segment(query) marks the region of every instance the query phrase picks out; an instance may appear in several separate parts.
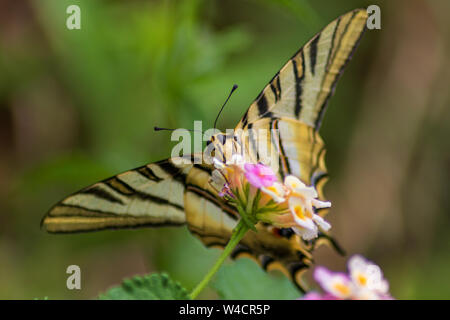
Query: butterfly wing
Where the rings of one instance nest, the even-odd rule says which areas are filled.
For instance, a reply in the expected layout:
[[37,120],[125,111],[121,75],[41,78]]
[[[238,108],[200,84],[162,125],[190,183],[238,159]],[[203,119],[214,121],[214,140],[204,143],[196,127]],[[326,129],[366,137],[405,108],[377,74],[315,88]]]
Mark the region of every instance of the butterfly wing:
[[243,129],[256,120],[263,118],[275,118],[284,117],[296,119],[312,127],[318,129],[328,101],[334,91],[337,81],[351,57],[365,29],[367,17],[366,9],[357,9],[341,16],[332,22],[316,35],[290,59],[274,77],[258,96],[244,115],[236,129]]
[[168,159],[134,169],[104,180],[73,194],[56,204],[43,219],[41,225],[47,232],[58,233],[92,231],[108,229],[147,226],[170,225],[180,225],[186,222],[184,210],[184,200],[185,182],[188,172],[192,168],[192,164],[183,164],[173,159]]

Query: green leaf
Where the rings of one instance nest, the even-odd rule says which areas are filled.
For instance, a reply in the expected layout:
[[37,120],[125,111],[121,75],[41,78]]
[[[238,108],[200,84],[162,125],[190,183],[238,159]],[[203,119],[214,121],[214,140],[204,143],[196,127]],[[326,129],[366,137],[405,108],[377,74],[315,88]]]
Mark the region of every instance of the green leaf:
[[151,274],[153,275],[140,276],[136,276],[130,279],[125,279],[121,286],[114,287],[110,289],[104,294],[99,295],[99,299],[106,300],[184,300],[189,299],[187,290],[181,286],[178,282],[173,281],[167,274]]
[[269,274],[265,272],[252,260],[243,258],[232,264],[224,266],[218,271],[216,279],[211,285],[218,293],[221,298],[227,300],[246,300],[244,299],[267,300],[271,299],[278,300],[292,300],[301,297],[301,293],[296,288],[290,280],[283,275],[279,274]]

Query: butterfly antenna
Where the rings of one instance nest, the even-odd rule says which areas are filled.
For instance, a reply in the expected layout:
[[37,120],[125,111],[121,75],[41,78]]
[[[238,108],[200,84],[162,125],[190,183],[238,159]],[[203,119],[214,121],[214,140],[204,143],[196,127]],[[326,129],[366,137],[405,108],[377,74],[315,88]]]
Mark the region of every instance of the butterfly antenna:
[[226,100],[222,106],[215,120],[214,125],[213,127],[216,128],[216,124],[221,113],[228,101],[233,93],[238,87],[238,85],[234,84]]
[[[178,129],[167,128],[163,128],[155,126],[154,127],[154,131],[174,131]],[[185,130],[193,132],[199,132],[203,133],[203,132],[199,130],[187,129],[183,129]]]
[[154,131],[174,131],[175,129],[166,128],[162,128],[160,127],[154,126]]

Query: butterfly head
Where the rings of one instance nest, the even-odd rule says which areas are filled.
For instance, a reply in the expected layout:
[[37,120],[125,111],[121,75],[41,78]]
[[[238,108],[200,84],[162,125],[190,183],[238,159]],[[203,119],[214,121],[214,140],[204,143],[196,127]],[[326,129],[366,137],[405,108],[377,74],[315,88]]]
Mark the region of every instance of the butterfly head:
[[220,161],[226,163],[227,159],[231,159],[232,155],[236,154],[241,152],[241,149],[238,137],[232,132],[228,133],[219,132],[219,133],[213,135],[207,143],[207,149],[208,153],[212,158],[216,158]]

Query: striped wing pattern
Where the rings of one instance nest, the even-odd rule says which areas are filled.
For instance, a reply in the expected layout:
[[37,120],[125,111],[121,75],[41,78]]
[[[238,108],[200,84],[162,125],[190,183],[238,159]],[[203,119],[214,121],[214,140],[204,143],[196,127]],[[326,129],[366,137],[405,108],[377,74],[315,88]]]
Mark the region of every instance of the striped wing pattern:
[[239,140],[244,148],[243,151],[252,162],[260,162],[272,167],[273,171],[278,173],[279,177],[282,181],[286,175],[295,175],[307,184],[317,186],[327,175],[324,158],[326,150],[322,139],[315,129],[297,120],[289,118],[263,118],[247,125],[247,127],[252,129],[249,134],[243,130]]
[[241,129],[258,119],[266,117],[273,118],[286,117],[296,119],[308,125],[318,129],[328,101],[334,91],[338,79],[355,49],[365,29],[367,17],[366,9],[358,9],[343,15],[332,22],[313,38],[293,56],[273,78],[258,96],[244,115],[237,127]]
[[56,233],[88,231],[129,227],[171,225],[180,225],[186,222],[184,210],[184,200],[185,180],[192,165],[180,165],[169,159],[137,168],[104,180],[71,195],[55,205],[42,220],[42,226],[49,232]]

